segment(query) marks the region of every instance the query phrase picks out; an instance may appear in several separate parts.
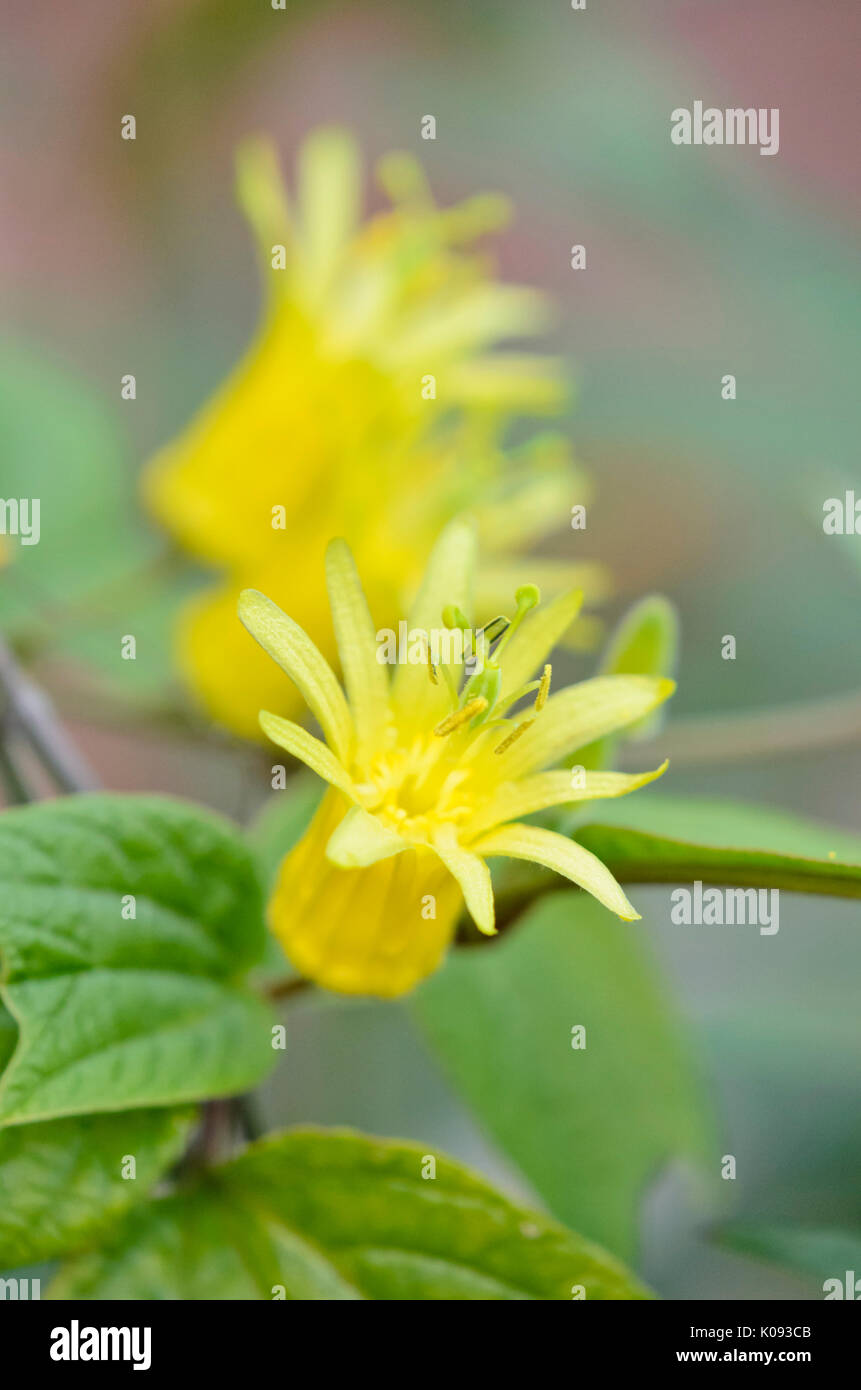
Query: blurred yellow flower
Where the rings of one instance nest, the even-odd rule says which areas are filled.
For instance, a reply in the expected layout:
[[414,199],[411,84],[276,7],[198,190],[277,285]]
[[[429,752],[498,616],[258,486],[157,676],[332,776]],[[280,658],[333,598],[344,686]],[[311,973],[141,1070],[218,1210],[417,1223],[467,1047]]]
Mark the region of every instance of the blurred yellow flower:
[[[345,541],[332,541],[325,557],[329,599],[346,692],[307,633],[262,593],[244,591],[238,608],[245,627],[291,679],[319,722],[326,742],[280,716],[262,710],[259,721],[267,736],[331,784],[307,833],[284,860],[270,909],[270,922],[296,969],[334,991],[392,996],[405,992],[436,968],[451,940],[463,901],[481,932],[494,933],[494,902],[487,856],[531,860],[578,884],[626,921],[639,916],[607,868],[576,841],[518,819],[545,808],[627,793],[661,775],[665,767],[640,775],[549,769],[569,752],[643,718],[674,690],[673,681],[646,676],[604,676],[549,694],[551,667],[530,679],[579,610],[580,592],[565,592],[525,620],[539,600],[535,586],[520,587],[515,619],[496,618],[469,648],[481,658],[471,670],[455,645],[434,665],[434,640],[468,626],[476,543],[472,528],[455,521],[443,533],[432,555],[407,629],[424,637],[424,660],[400,662],[391,681],[353,558]],[[523,699],[533,697],[533,710],[515,712]]]
[[[335,659],[320,576],[325,543],[331,535],[347,536],[360,563],[370,598],[383,614],[400,612],[403,592],[415,586],[435,535],[450,517],[480,502],[477,520],[491,560],[488,584],[510,583],[509,559],[551,528],[564,526],[571,504],[585,499],[585,481],[571,469],[567,446],[556,434],[541,434],[512,452],[504,448],[513,419],[557,413],[565,397],[558,363],[548,358],[496,349],[500,341],[533,335],[544,324],[543,300],[532,290],[496,283],[475,242],[504,221],[506,205],[495,196],[478,196],[448,210],[435,207],[420,169],[409,155],[390,155],[378,169],[391,208],[361,223],[361,162],[351,137],[337,130],[312,133],[300,150],[296,204],[289,201],[272,147],[259,139],[244,146],[239,159],[238,196],[256,234],[264,267],[265,311],[259,333],[244,360],[182,435],[149,464],[143,486],[150,508],[186,549],[221,571],[220,583],[196,599],[183,618],[178,645],[185,677],[211,716],[245,737],[259,737],[256,712],[278,693],[268,663],[238,645],[235,618],[237,593],[249,584],[290,605],[329,658]],[[572,569],[544,562],[545,580],[552,587],[579,581],[597,598],[602,580],[594,566]]]

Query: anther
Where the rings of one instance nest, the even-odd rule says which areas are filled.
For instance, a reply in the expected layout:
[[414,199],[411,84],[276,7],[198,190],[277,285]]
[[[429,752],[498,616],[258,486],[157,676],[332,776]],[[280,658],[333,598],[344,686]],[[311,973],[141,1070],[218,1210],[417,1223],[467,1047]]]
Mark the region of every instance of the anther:
[[487,644],[491,645],[500,638],[510,625],[509,619],[503,615],[499,615],[483,626],[481,632]]
[[450,734],[469,722],[478,714],[483,712],[489,706],[486,698],[479,696],[467,701],[465,705],[448,716],[434,728],[434,734],[441,737]]
[[549,693],[552,673],[552,668],[550,664],[545,664],[534,706],[535,712],[540,712],[544,707]]
[[496,755],[506,751],[527,729],[533,725],[535,721],[533,719],[529,719],[516,726],[512,731],[494,751]]

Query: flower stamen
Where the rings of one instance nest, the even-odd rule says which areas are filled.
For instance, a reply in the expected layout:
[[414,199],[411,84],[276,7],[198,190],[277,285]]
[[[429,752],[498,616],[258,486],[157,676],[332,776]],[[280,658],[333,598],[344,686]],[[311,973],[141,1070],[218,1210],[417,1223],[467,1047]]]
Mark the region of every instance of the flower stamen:
[[480,635],[487,647],[491,647],[506,631],[510,626],[510,620],[504,615],[497,615],[496,617],[484,625],[480,631]]
[[506,646],[517,630],[528,612],[540,603],[540,591],[537,586],[530,584],[521,586],[516,592],[515,597],[517,608],[515,617],[508,623],[493,658],[498,662]]
[[477,696],[467,701],[465,705],[442,720],[434,729],[434,734],[441,737],[447,736],[471,721],[478,714],[484,712],[488,706],[488,702],[483,696]]
[[552,673],[552,668],[550,664],[545,664],[540,681],[539,687],[534,706],[535,711],[539,712],[544,708],[549,692]]
[[512,731],[494,751],[498,755],[504,752],[530,727],[535,723],[535,719],[528,719],[516,726]]

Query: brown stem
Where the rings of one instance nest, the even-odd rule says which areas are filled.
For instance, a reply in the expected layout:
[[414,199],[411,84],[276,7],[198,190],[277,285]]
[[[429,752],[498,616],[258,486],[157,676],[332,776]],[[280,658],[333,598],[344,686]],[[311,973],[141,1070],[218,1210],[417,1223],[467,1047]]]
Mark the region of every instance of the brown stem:
[[312,987],[313,982],[303,977],[295,976],[269,984],[264,987],[264,992],[267,998],[274,1001],[290,998],[307,990]]
[[43,690],[24,674],[6,642],[0,637],[0,700],[4,716],[1,733],[18,733],[26,739],[56,784],[65,792],[85,792],[99,787],[98,779],[72,743],[62,726],[50,700]]
[[654,766],[655,749],[660,749],[660,758],[668,757],[673,764],[706,765],[807,752],[861,742],[861,693],[851,693],[758,711],[716,716],[704,715],[669,722],[657,739],[626,745],[623,760],[626,767],[637,769]]

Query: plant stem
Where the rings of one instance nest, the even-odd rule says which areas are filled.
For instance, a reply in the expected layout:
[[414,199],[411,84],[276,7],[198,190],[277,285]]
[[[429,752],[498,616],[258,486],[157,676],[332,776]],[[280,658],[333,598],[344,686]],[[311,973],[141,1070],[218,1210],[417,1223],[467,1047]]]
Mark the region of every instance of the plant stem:
[[8,746],[8,728],[5,723],[0,726],[0,777],[7,800],[10,805],[19,805],[26,804],[34,799],[18,769]]
[[264,986],[264,993],[268,999],[274,1001],[292,997],[312,987],[313,982],[301,976],[293,976]]
[[[739,850],[731,861],[709,862],[707,848],[703,847],[703,859],[698,863],[684,856],[673,859],[672,853],[661,859],[648,847],[640,860],[621,858],[616,862],[610,853],[599,856],[619,883],[639,885],[677,885],[698,880],[704,885],[722,887],[775,888],[783,891],[858,900],[861,896],[861,883],[853,866],[834,865],[834,874],[824,877],[816,872],[805,873],[803,860],[799,863],[788,855],[786,864],[763,865],[755,855]],[[570,891],[564,881],[554,874],[547,873],[536,877],[530,885],[517,886],[498,895],[496,901],[496,927],[499,934],[512,927],[532,905],[551,893]],[[465,914],[461,919],[457,936],[457,944],[471,947],[491,943],[493,939],[480,934]]]
[[[6,642],[0,637],[0,696],[5,714],[4,726],[0,728],[0,736],[13,730],[20,733],[27,739],[43,765],[60,788],[67,792],[82,792],[96,789],[99,783],[94,773],[77,751],[63,728],[47,695],[23,673]],[[32,800],[19,777],[19,791],[24,794],[15,799]],[[9,757],[7,748],[3,756],[8,763]],[[11,780],[8,785],[12,795]]]
[[233,1102],[234,1110],[244,1137],[252,1142],[260,1138],[265,1132],[265,1126],[259,1111],[256,1098],[253,1093],[246,1093],[235,1098]]
[[751,712],[716,716],[706,715],[671,721],[655,739],[626,745],[622,756],[625,766],[634,769],[650,767],[659,748],[661,758],[667,757],[676,765],[710,765],[780,756],[854,744],[861,741],[861,693],[851,693]]

